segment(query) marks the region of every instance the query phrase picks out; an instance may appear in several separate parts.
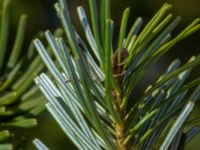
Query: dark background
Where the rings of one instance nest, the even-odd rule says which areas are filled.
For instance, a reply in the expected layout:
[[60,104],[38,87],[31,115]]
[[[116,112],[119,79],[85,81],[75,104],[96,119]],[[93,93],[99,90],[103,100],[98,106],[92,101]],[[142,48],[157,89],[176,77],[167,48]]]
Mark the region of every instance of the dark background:
[[[131,15],[129,21],[129,26],[130,28],[134,21],[138,16],[141,16],[145,23],[150,19],[165,2],[173,4],[172,12],[176,15],[182,16],[182,21],[175,31],[174,34],[180,31],[196,18],[200,17],[200,0],[166,0],[168,1],[160,0],[112,0],[112,17],[115,22],[115,37],[117,37],[122,13],[127,6],[131,7]],[[53,7],[53,5],[57,0],[12,0],[12,32],[14,33],[18,23],[19,14],[23,13],[27,13],[29,16],[29,21],[26,42],[26,46],[35,34],[39,31],[44,31],[48,29],[53,32],[57,27],[60,27],[60,24]],[[142,85],[145,86],[154,81],[160,75],[173,59],[178,57],[184,62],[188,60],[190,56],[198,54],[200,51],[200,33],[199,31],[185,40],[179,43],[164,57],[156,64],[152,67],[146,76],[146,80],[144,80]],[[39,127],[37,127],[33,130],[29,131],[26,131],[26,135],[31,138],[37,137],[41,139],[49,148],[53,150],[70,149],[74,149],[72,145],[67,138],[48,113],[46,113],[40,117],[39,123]],[[83,5],[88,14],[88,0],[68,0],[72,20],[76,27],[79,32],[82,33],[82,28],[80,28],[80,23],[77,16],[76,7],[80,5]],[[198,149],[198,146],[200,146],[200,136],[194,139],[187,147],[188,150],[194,149]],[[35,149],[30,140],[26,149],[30,150]],[[197,68],[191,78],[199,76],[199,68]],[[199,115],[199,111],[198,110],[200,107],[196,107],[195,111],[194,116]]]

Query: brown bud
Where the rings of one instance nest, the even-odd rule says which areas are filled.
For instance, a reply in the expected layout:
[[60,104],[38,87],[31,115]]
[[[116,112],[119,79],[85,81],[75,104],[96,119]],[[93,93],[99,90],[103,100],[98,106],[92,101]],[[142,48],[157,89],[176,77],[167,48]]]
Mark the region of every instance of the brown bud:
[[124,62],[126,59],[128,55],[128,52],[126,48],[124,48],[122,49],[121,58],[121,63],[118,63],[118,51],[115,51],[113,59],[113,63],[112,70],[114,75],[118,80],[120,83],[123,76],[123,72],[122,72],[123,70]]

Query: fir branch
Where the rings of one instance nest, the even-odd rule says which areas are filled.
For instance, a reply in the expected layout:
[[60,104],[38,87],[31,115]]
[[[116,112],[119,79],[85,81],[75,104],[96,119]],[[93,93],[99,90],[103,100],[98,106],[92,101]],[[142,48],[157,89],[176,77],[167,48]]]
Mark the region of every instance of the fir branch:
[[[40,40],[36,39],[34,42],[36,48],[54,78],[51,78],[44,74],[39,75],[35,80],[40,89],[46,97],[48,101],[47,108],[57,122],[66,134],[79,149],[118,149],[122,150],[135,149],[153,149],[154,147],[164,149],[171,147],[176,149],[180,144],[188,142],[195,135],[199,132],[199,128],[195,128],[187,133],[187,137],[185,141],[180,140],[183,133],[184,125],[195,104],[199,98],[199,77],[185,84],[185,82],[192,70],[200,64],[200,56],[193,56],[187,63],[182,65],[179,59],[175,60],[154,84],[148,87],[141,98],[133,104],[130,99],[130,95],[144,76],[148,68],[164,55],[177,43],[190,35],[199,29],[199,19],[194,20],[193,22],[176,36],[171,36],[172,32],[181,20],[179,16],[175,17],[167,11],[171,8],[171,4],[164,4],[162,7],[142,30],[142,18],[138,17],[134,23],[130,31],[127,31],[127,26],[129,11],[129,7],[125,10],[122,18],[117,50],[113,51],[113,43],[114,22],[111,17],[110,8],[111,4],[110,0],[101,0],[99,13],[97,10],[97,2],[94,0],[89,0],[90,13],[92,22],[91,29],[83,8],[78,6],[77,10],[89,47],[85,43],[79,35],[71,22],[68,6],[65,0],[61,0],[55,4],[55,8],[62,23],[67,39],[67,44],[63,38],[56,39],[48,30],[46,33],[46,38],[56,59],[57,63],[52,59],[47,50]],[[188,91],[195,87],[192,94],[188,97]],[[41,143],[34,142],[40,148]],[[131,106],[127,107],[129,102]]]

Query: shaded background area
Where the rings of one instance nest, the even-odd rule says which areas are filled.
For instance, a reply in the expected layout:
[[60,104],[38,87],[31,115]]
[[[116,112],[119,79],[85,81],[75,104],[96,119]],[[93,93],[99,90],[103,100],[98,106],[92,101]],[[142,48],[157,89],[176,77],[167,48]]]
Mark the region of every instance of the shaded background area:
[[[182,21],[176,29],[174,33],[175,34],[180,31],[196,18],[200,17],[200,0],[134,0],[112,0],[112,15],[115,22],[115,37],[117,37],[122,13],[124,8],[130,5],[132,12],[129,21],[129,29],[133,23],[138,16],[142,17],[144,21],[144,25],[150,19],[165,2],[171,3],[173,6],[172,10],[171,10],[174,14],[182,16]],[[53,4],[57,1],[55,0],[13,0],[12,2],[13,11],[12,16],[12,32],[15,32],[16,27],[20,12],[21,13],[27,13],[29,16],[29,21],[26,42],[27,45],[35,34],[39,31],[49,29],[53,32],[60,24],[53,7]],[[151,67],[140,87],[141,89],[156,80],[159,75],[163,72],[172,60],[178,57],[184,62],[185,62],[193,55],[200,53],[200,32],[193,35],[185,40],[179,43],[164,57],[158,63]],[[50,149],[54,150],[67,149],[74,149],[73,145],[69,142],[67,138],[48,113],[46,113],[40,117],[39,123],[39,127],[25,133],[30,138],[38,137],[48,145]],[[71,13],[72,19],[78,31],[83,34],[82,28],[80,28],[80,23],[77,16],[76,7],[82,4],[88,13],[88,0],[68,0],[69,4],[69,8]],[[186,149],[191,150],[196,150],[200,145],[200,134],[188,145]],[[192,78],[199,76],[200,72],[200,68],[197,68],[191,77]],[[200,112],[199,110],[200,106],[196,106],[194,116],[199,116]],[[35,149],[29,140],[26,149],[30,150]]]

